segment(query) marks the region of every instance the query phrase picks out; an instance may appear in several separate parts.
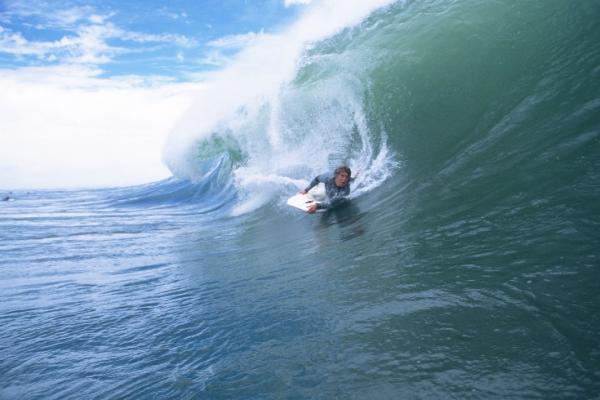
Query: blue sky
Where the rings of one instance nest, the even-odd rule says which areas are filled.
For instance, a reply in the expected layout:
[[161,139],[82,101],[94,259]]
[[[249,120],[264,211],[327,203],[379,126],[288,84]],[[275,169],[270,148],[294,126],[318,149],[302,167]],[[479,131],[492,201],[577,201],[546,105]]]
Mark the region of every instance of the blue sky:
[[154,75],[183,80],[200,71],[218,68],[248,41],[260,33],[276,31],[294,19],[307,1],[277,0],[211,0],[127,1],[108,0],[98,1],[56,0],[47,1],[33,0],[4,0],[0,5],[0,68],[9,69],[32,66],[77,65],[99,68],[103,77],[126,75]]

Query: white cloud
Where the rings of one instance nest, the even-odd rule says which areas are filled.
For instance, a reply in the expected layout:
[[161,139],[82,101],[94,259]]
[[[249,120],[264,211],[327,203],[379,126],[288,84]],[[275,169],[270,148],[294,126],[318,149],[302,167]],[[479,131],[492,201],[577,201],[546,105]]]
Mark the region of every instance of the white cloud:
[[224,65],[231,59],[227,57],[220,52],[221,51],[210,51],[206,53],[204,57],[200,60],[200,64],[205,65],[217,67]]
[[174,34],[150,34],[135,32],[118,30],[119,34],[111,37],[119,38],[123,40],[128,40],[137,42],[142,43],[152,42],[157,43],[173,43],[181,47],[190,47],[196,44],[197,42],[182,35]]
[[76,35],[64,36],[60,39],[53,41],[30,41],[24,38],[21,33],[15,33],[4,29],[0,30],[0,52],[6,53],[18,56],[33,56],[45,61],[58,60],[67,63],[100,64],[110,61],[115,54],[126,52],[126,49],[108,45],[106,40],[118,34],[119,30],[109,23],[108,25],[93,25],[81,27]]
[[92,23],[97,24],[101,24],[105,22],[109,17],[110,19],[110,15],[97,15],[95,14],[90,16],[89,15],[88,20]]
[[[93,12],[93,9],[88,6],[86,7],[73,7],[68,9],[60,10],[46,14],[49,21],[56,25],[65,27],[66,26],[71,26],[82,20],[88,19],[89,14]],[[105,17],[101,17],[93,14],[94,19],[101,18],[101,21],[103,21]]]
[[222,66],[231,61],[234,55],[231,51],[239,51],[256,43],[263,37],[268,36],[262,31],[258,33],[252,32],[244,34],[228,35],[208,42],[207,45],[212,50],[207,51],[199,63],[211,66]]
[[257,41],[259,37],[264,34],[262,30],[260,33],[250,32],[245,34],[229,35],[216,39],[207,43],[208,46],[216,48],[228,48],[232,49],[245,47]]
[[284,3],[285,7],[288,7],[292,5],[304,5],[309,4],[313,1],[311,0],[284,0]]
[[190,104],[193,94],[199,90],[198,84],[179,84],[139,77],[126,77],[119,79],[99,79],[99,70],[70,66],[61,66],[50,68],[26,68],[19,70],[0,70],[0,144],[0,185],[2,189],[124,185],[161,179],[171,175],[161,160],[164,141],[181,114]]
[[186,19],[190,16],[185,12],[177,12],[171,11],[166,7],[164,7],[159,10],[156,11],[161,15],[174,20],[185,19]]
[[193,47],[197,42],[180,34],[151,34],[125,30],[108,21],[114,14],[102,15],[94,12],[93,7],[75,7],[43,14],[43,7],[39,8],[30,7],[19,4],[13,6],[6,15],[25,17],[33,15],[44,20],[43,24],[38,24],[37,28],[41,30],[53,28],[65,31],[64,36],[56,40],[29,40],[21,33],[0,27],[0,52],[10,54],[19,57],[34,57],[41,61],[74,64],[104,64],[110,62],[118,55],[142,50],[138,48],[134,50],[123,45],[117,46],[109,44],[110,40],[118,39],[122,42],[133,42],[141,44],[151,43],[175,45],[181,47]]
[[[56,9],[56,7],[45,2],[33,0],[26,1],[6,1],[5,10],[2,15],[4,20],[7,22],[14,18],[40,18],[43,22],[36,25],[36,29],[46,29],[50,28],[57,29],[63,29],[73,27],[77,22],[87,19],[89,15],[94,13],[93,7],[89,6],[79,6],[63,9]],[[113,16],[109,14],[107,17]]]

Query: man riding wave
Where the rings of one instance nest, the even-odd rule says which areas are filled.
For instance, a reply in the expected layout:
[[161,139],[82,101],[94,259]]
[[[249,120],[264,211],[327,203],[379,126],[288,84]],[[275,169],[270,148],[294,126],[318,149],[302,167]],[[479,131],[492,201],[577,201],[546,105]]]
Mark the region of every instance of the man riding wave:
[[343,201],[350,193],[350,183],[354,181],[355,177],[351,177],[351,169],[346,166],[341,166],[335,169],[333,176],[330,174],[324,174],[316,176],[304,190],[298,193],[305,194],[311,189],[320,183],[324,183],[327,200],[323,202],[312,204],[307,211],[309,213],[314,213],[319,209],[327,209]]

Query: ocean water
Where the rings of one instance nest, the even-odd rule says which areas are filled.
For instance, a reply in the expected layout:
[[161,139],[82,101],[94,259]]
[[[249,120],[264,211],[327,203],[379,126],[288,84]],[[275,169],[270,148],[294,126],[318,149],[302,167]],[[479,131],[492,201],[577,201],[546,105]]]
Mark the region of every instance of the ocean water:
[[[501,399],[584,399],[600,397],[600,23],[600,3],[594,0],[470,1],[431,0],[394,2],[321,36],[303,35],[316,29],[310,18],[240,57],[240,61],[211,80],[221,101],[202,98],[169,139],[164,155],[175,175],[168,180],[134,187],[76,190],[12,191],[13,201],[0,202],[0,398],[5,399],[305,399]],[[313,177],[346,162],[358,175],[349,205],[312,216],[286,206],[285,200]],[[262,64],[265,74],[248,73],[261,49],[280,50],[283,66]],[[223,85],[232,72],[241,72],[233,85]]]

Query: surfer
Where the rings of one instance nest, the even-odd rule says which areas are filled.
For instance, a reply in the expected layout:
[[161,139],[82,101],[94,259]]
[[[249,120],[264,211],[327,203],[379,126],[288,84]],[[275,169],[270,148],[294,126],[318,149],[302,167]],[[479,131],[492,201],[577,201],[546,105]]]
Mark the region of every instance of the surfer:
[[356,178],[351,176],[351,169],[346,166],[341,166],[335,169],[333,176],[329,174],[325,174],[319,175],[313,179],[310,183],[300,194],[305,194],[316,185],[323,182],[325,186],[325,192],[327,197],[327,201],[311,205],[307,212],[312,214],[316,212],[317,209],[325,209],[329,208],[337,203],[341,202],[344,198],[350,194],[350,183]]

